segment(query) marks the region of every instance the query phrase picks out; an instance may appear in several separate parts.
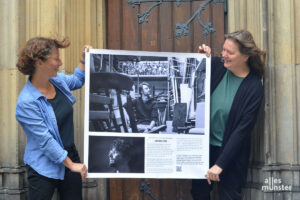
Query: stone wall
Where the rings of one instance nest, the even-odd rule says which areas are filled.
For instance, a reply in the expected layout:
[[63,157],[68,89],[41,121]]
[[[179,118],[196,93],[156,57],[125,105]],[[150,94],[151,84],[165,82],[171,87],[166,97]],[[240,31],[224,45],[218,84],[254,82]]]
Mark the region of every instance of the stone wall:
[[[300,89],[299,91],[300,75],[300,70],[299,66],[300,60],[300,27],[295,25],[300,19],[299,8],[300,10],[300,2],[297,0],[228,0],[228,26],[229,32],[240,29],[246,29],[252,32],[259,46],[267,51],[267,62],[264,81],[265,93],[265,103],[256,130],[253,134],[251,165],[249,169],[248,184],[245,190],[245,199],[300,199],[299,177],[299,157],[299,136],[300,132],[299,127]],[[282,191],[282,186],[287,186],[291,186],[291,191]],[[273,188],[269,187],[273,184]]]

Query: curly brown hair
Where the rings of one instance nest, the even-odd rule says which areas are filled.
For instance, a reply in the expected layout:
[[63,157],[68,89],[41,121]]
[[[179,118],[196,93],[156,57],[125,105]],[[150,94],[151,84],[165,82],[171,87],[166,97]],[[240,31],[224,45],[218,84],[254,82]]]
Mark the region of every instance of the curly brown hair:
[[54,49],[64,48],[68,47],[70,44],[69,38],[65,37],[61,40],[54,39],[41,37],[34,37],[27,41],[26,45],[20,50],[18,57],[18,61],[16,65],[19,71],[26,75],[33,75],[33,74],[35,70],[35,62],[39,59],[43,61],[46,61],[49,57]]
[[231,33],[225,35],[225,39],[231,40],[237,44],[240,52],[244,55],[249,56],[247,63],[251,70],[261,78],[263,78],[264,74],[264,69],[266,54],[266,52],[261,50],[257,47],[252,35],[249,31],[245,30],[241,30]]

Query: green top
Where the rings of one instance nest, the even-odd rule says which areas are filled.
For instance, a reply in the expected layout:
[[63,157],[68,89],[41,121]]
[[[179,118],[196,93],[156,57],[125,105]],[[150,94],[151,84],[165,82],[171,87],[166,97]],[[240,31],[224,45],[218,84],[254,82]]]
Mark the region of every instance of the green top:
[[227,70],[223,78],[214,91],[211,96],[210,119],[210,132],[211,130],[210,139],[210,145],[221,147],[228,117],[235,95],[240,85],[244,78],[238,77],[234,75],[231,71]]

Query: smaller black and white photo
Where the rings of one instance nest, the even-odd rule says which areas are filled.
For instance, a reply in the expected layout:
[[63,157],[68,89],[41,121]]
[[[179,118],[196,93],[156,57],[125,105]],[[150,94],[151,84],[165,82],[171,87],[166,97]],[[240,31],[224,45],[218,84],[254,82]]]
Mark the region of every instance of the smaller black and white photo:
[[145,141],[144,137],[123,137],[101,136],[89,136],[89,148],[88,171],[90,173],[144,173],[144,157]]

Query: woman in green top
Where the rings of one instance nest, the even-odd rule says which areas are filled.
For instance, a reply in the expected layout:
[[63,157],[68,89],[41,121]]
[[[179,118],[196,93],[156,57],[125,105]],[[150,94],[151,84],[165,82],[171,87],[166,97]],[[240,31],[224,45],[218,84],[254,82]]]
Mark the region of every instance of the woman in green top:
[[[193,180],[192,189],[192,193],[194,200],[199,200],[210,199],[210,192],[212,183],[217,182],[218,186],[219,197],[223,200],[236,199],[241,199],[241,189],[246,182],[247,169],[250,150],[250,136],[254,126],[263,97],[263,89],[262,82],[265,52],[261,51],[256,45],[251,34],[248,31],[242,30],[226,35],[222,53],[222,60],[219,58],[212,58],[211,65],[211,98],[210,151],[210,168],[206,175],[207,180]],[[203,45],[199,47],[199,52],[205,53],[210,56],[210,47]]]

